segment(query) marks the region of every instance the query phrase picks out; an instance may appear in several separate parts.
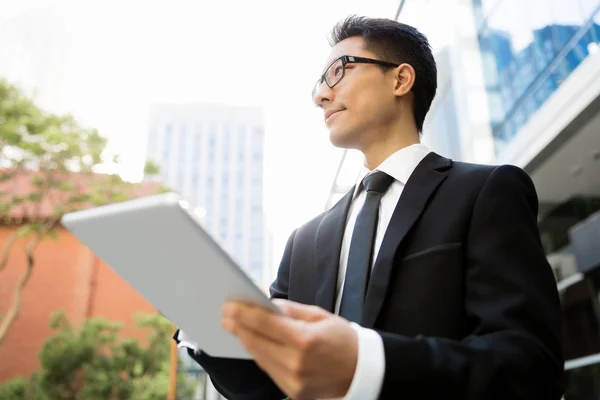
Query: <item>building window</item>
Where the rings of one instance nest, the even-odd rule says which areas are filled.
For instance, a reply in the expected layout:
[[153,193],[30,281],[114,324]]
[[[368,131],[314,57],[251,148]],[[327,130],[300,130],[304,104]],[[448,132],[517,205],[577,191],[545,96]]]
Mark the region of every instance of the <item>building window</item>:
[[170,154],[170,147],[172,143],[172,125],[168,123],[165,127],[163,138],[163,159],[165,162],[165,164],[167,164],[169,160]]
[[254,137],[253,139],[258,141],[262,140],[264,133],[264,129],[261,127],[255,127],[253,131],[254,135]]
[[178,185],[177,189],[180,191],[182,191],[184,190],[185,180],[185,171],[180,169],[178,172]]
[[179,150],[180,164],[184,164],[185,162],[186,149],[187,143],[186,130],[185,126],[181,126],[179,134]]

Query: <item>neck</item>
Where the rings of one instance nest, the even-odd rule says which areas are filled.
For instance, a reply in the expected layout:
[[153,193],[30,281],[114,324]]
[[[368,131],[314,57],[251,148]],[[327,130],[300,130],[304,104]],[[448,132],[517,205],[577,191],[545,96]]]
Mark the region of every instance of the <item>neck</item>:
[[401,131],[402,134],[385,136],[374,142],[362,150],[365,160],[366,167],[371,171],[377,167],[390,156],[399,150],[414,144],[420,143],[419,136],[415,127],[414,129]]

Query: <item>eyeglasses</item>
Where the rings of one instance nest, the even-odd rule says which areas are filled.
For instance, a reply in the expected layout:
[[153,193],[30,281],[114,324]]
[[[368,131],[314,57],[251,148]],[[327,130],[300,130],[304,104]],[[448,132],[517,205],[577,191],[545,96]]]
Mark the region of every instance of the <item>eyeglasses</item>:
[[398,64],[368,58],[351,56],[344,55],[333,61],[323,74],[317,81],[312,91],[312,96],[313,98],[324,80],[330,88],[332,88],[339,83],[344,76],[346,64],[351,63],[378,64],[377,65],[396,68],[400,65]]

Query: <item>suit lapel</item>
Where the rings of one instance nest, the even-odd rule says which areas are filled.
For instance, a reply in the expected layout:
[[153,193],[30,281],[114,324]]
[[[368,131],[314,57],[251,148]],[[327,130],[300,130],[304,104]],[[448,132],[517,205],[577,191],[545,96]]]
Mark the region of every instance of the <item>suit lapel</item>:
[[341,246],[346,224],[347,215],[354,191],[353,187],[339,202],[326,213],[318,227],[315,240],[315,257],[316,273],[314,278],[320,285],[317,290],[315,304],[331,312],[335,311],[334,310],[335,291],[339,266]]
[[429,199],[441,183],[445,180],[447,169],[451,167],[451,160],[442,157],[432,152],[427,155],[419,164],[410,177],[395,208],[380,248],[367,291],[361,321],[361,325],[368,328],[373,328],[385,298],[390,278],[394,265],[394,258],[397,249],[424,210]]

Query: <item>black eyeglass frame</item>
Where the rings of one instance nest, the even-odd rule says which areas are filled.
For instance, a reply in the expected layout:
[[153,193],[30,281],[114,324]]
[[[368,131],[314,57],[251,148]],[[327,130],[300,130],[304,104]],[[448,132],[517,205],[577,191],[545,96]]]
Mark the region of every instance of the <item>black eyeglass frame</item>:
[[[314,86],[312,94],[313,99],[319,86],[324,82],[328,85],[329,88],[333,88],[344,78],[345,74],[346,64],[351,63],[374,64],[394,68],[398,67],[400,64],[393,63],[369,58],[353,56],[343,55],[334,60],[326,69],[325,71],[317,81]],[[330,69],[341,59],[342,65],[342,74],[338,80],[334,83],[330,84],[327,79],[327,74]]]

